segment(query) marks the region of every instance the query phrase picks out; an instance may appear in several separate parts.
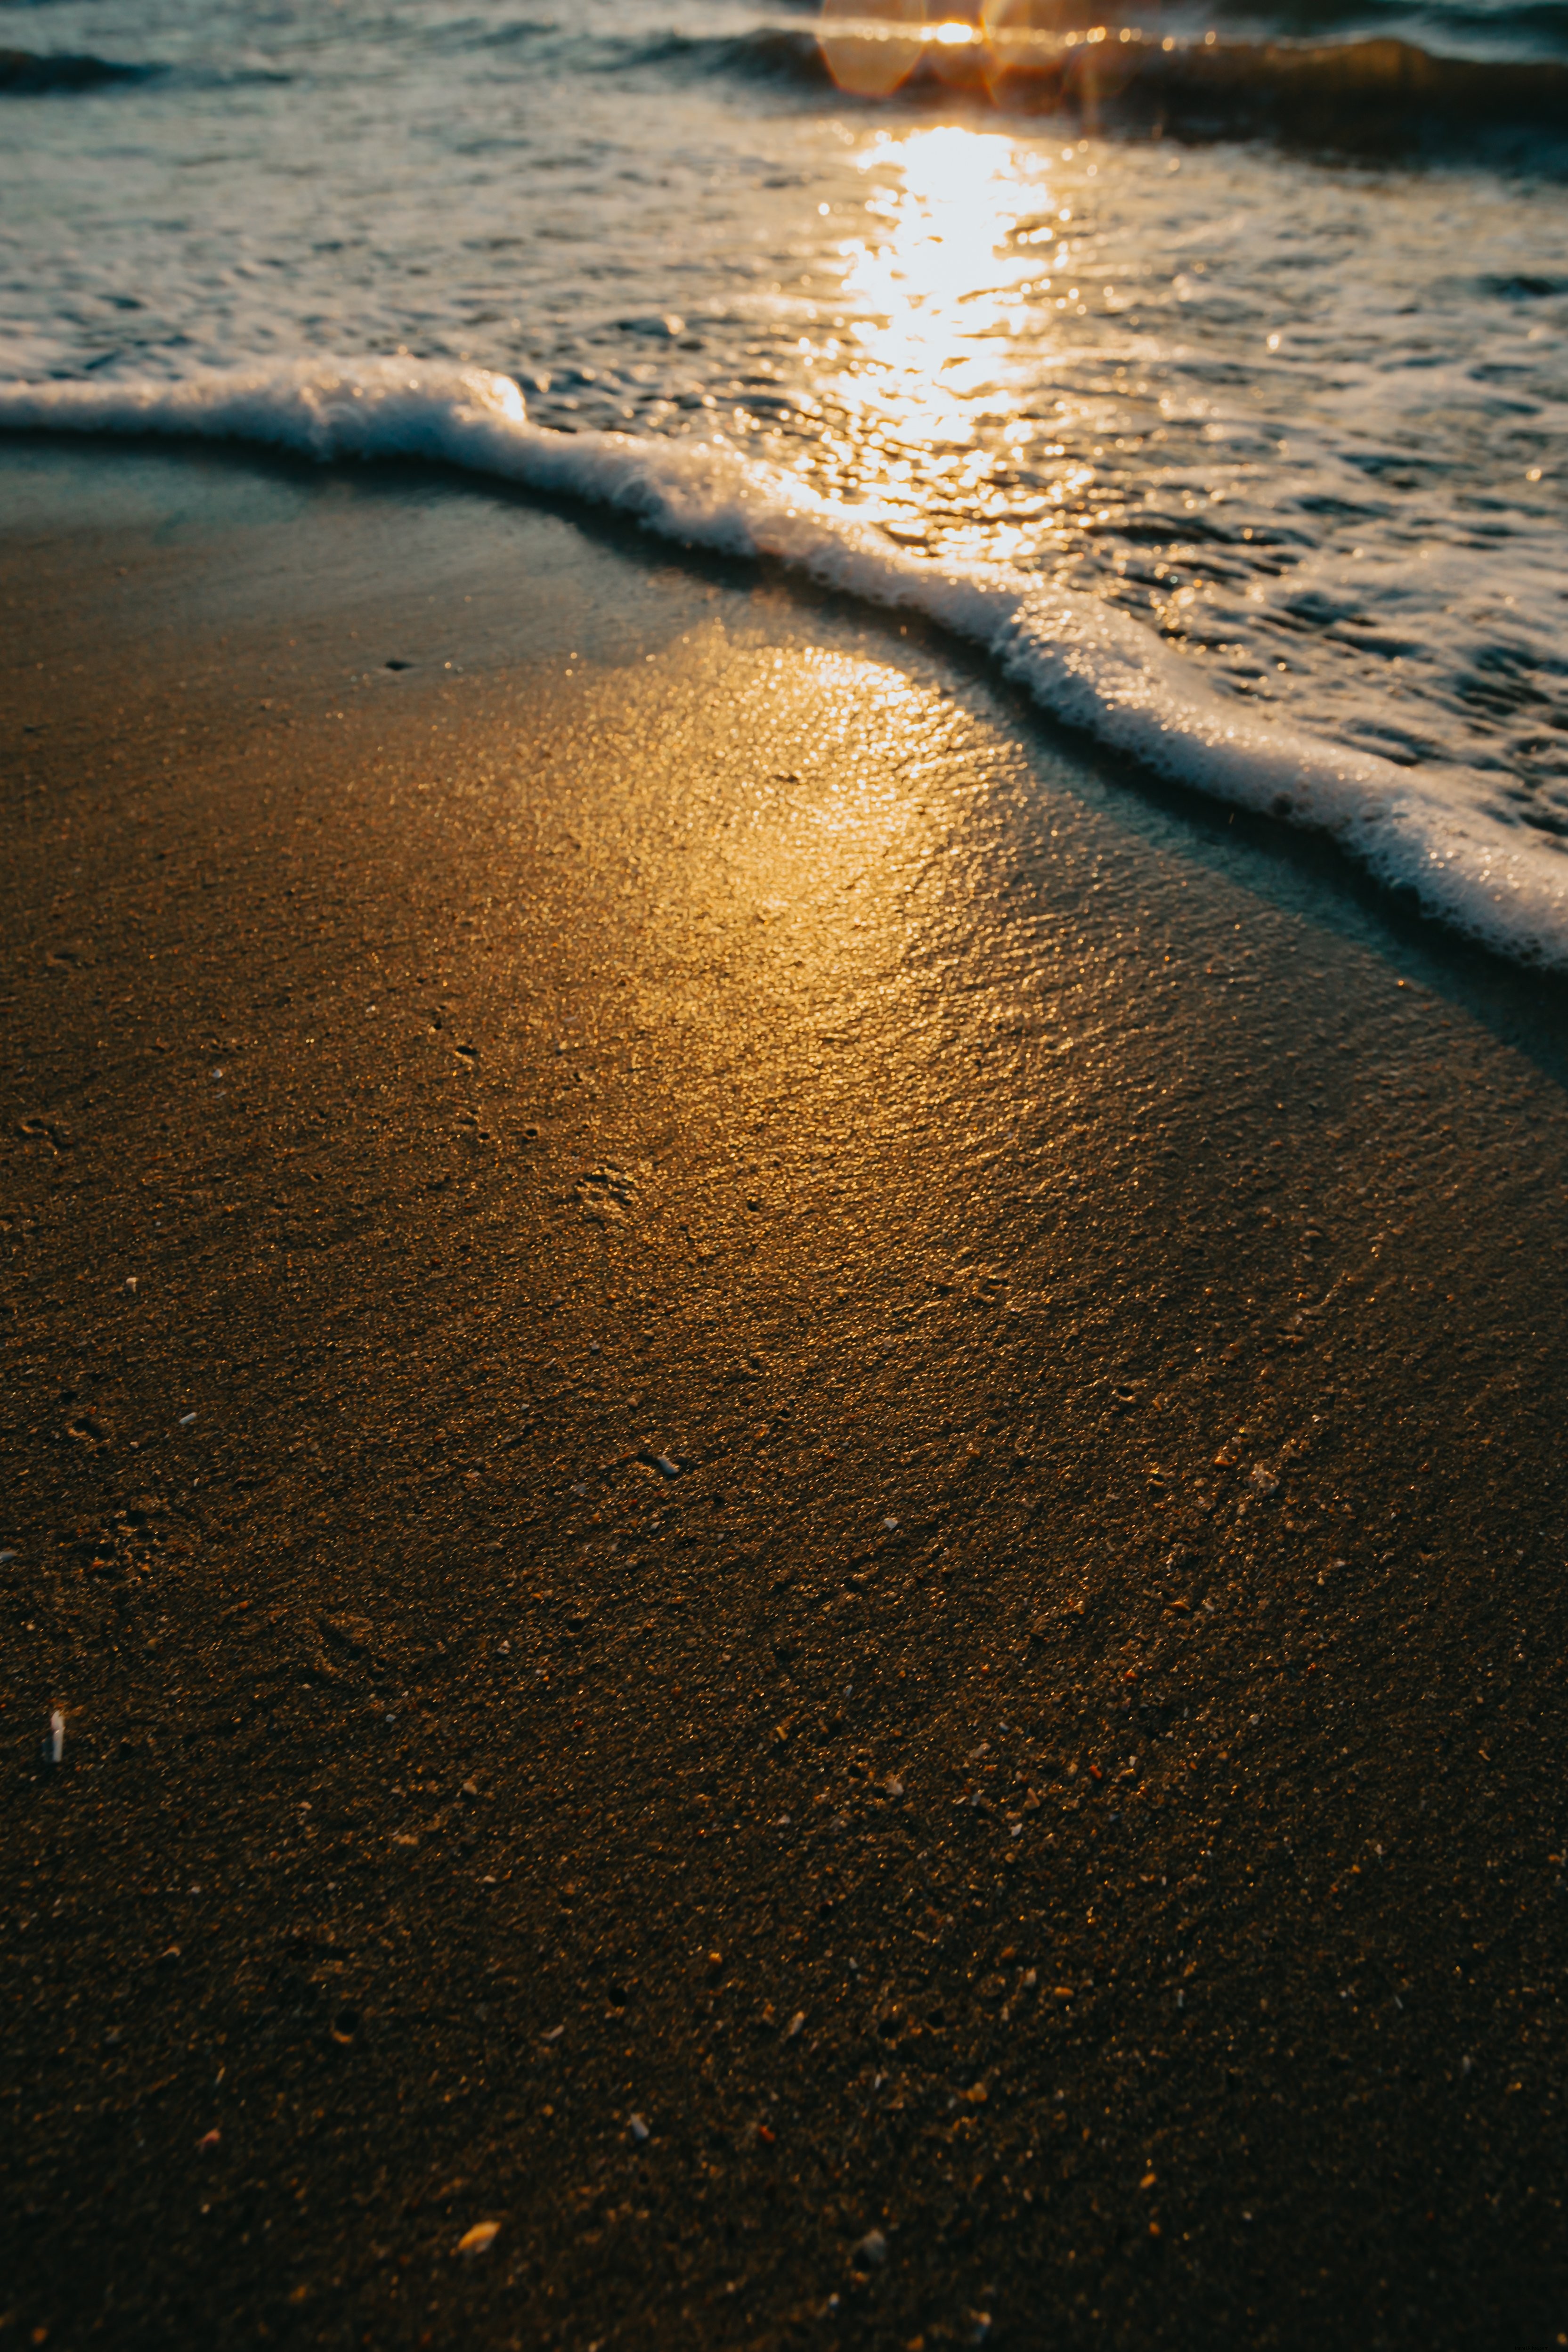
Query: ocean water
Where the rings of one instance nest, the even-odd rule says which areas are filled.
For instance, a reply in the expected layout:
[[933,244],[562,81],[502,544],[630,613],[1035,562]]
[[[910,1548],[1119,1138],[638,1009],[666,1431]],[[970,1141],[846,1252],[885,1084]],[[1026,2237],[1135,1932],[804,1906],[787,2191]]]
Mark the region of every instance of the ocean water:
[[1568,965],[1568,0],[1216,0],[1090,18],[1070,0],[995,1],[988,21],[895,28],[733,0],[0,0],[0,426],[225,434],[349,459],[408,450],[622,507],[677,541],[772,555],[882,604],[915,605],[982,645],[1051,709],[1200,790],[1322,829],[1437,916],[1514,957]]

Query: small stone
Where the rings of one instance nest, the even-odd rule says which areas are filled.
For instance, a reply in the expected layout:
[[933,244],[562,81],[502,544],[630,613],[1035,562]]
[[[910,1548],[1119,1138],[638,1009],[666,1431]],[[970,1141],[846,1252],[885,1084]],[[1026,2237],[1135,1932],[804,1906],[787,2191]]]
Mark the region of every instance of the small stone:
[[628,2117],[629,2128],[633,2138],[639,2145],[645,2143],[650,2136],[650,2129],[644,2119],[640,2114],[634,2113]]
[[797,2012],[791,2019],[786,2030],[786,2038],[796,2038],[801,2033],[805,2021],[804,2012]]
[[455,2250],[458,2255],[470,2259],[486,2252],[499,2232],[500,2224],[495,2221],[483,2221],[473,2226],[461,2238]]
[[879,2266],[886,2261],[887,2242],[882,2231],[874,2227],[860,2242],[855,2251],[862,2263],[868,2266]]

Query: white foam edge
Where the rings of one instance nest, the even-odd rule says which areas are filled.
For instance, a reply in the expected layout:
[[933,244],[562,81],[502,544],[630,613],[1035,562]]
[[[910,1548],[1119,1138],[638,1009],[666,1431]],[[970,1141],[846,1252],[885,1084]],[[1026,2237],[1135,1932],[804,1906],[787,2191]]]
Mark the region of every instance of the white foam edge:
[[916,611],[983,649],[1045,709],[1172,781],[1228,803],[1325,834],[1384,885],[1410,891],[1427,913],[1512,960],[1568,969],[1568,857],[1537,836],[1521,844],[1454,795],[1481,782],[1452,769],[1414,770],[1275,724],[1212,689],[1191,664],[1139,624],[1091,593],[1062,589],[1003,565],[953,567],[902,551],[863,516],[723,444],[591,432],[566,434],[531,425],[517,383],[491,371],[402,359],[306,359],[201,372],[177,379],[0,383],[0,428],[229,439],[275,446],[319,458],[417,457],[622,510],[668,540],[742,558],[770,558],[871,604]]

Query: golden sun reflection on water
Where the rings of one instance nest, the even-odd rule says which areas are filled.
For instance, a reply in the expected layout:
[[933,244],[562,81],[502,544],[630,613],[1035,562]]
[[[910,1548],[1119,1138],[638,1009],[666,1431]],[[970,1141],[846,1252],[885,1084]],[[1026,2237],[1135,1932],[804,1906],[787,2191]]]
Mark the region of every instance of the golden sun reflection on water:
[[857,322],[821,378],[826,439],[838,439],[841,469],[872,515],[897,536],[923,539],[935,522],[955,553],[954,526],[968,522],[977,549],[1006,562],[1015,550],[1006,524],[1010,499],[988,497],[987,485],[998,467],[998,436],[1016,452],[1032,428],[1016,418],[1018,389],[1009,357],[1026,326],[1039,337],[1040,223],[1052,209],[1048,159],[1004,134],[946,124],[886,136],[870,143],[860,162],[875,187],[865,206],[873,226],[843,248],[843,296]]

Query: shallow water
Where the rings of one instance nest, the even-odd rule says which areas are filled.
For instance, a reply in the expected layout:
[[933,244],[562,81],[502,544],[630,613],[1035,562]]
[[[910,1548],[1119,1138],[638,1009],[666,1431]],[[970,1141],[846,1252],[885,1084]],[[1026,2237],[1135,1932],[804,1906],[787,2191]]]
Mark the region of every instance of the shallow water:
[[[917,603],[988,646],[1055,709],[1189,782],[1325,827],[1436,912],[1491,942],[1568,961],[1568,197],[1559,159],[1503,62],[1535,57],[1545,90],[1568,53],[1568,13],[1558,6],[1233,11],[1218,21],[1239,89],[1273,91],[1284,69],[1269,35],[1414,39],[1469,62],[1479,127],[1380,81],[1369,119],[1388,135],[1330,152],[1321,106],[1301,122],[1270,100],[1269,136],[1199,135],[1156,76],[1204,41],[1197,17],[1144,15],[1138,39],[1102,45],[1142,63],[1145,104],[1103,69],[1095,105],[1049,80],[946,87],[925,52],[917,85],[884,105],[847,99],[823,71],[808,17],[727,0],[591,0],[557,18],[434,0],[330,10],[193,5],[193,0],[45,0],[0,9],[0,47],[150,68],[139,78],[0,96],[0,421],[234,431],[324,450],[423,447],[526,480],[612,497],[662,530],[718,546],[764,550],[880,599]],[[1250,99],[1208,108],[1218,131],[1257,131]],[[204,373],[245,365],[241,396]]]

